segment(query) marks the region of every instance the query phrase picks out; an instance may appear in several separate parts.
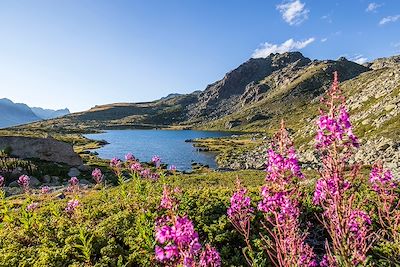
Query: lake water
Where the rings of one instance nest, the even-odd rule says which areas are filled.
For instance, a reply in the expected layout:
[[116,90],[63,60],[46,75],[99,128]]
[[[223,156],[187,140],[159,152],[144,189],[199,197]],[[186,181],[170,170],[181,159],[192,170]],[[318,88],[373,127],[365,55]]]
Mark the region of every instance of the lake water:
[[229,136],[233,133],[221,132],[187,130],[110,130],[99,134],[90,134],[84,135],[88,138],[96,140],[106,140],[109,144],[101,148],[94,150],[98,153],[100,158],[109,159],[115,157],[123,159],[127,153],[131,153],[142,162],[147,162],[151,160],[152,156],[157,155],[161,157],[163,163],[176,166],[178,170],[191,170],[191,162],[195,162],[208,165],[212,168],[216,168],[215,154],[210,152],[199,152],[192,144],[184,141],[188,139]]

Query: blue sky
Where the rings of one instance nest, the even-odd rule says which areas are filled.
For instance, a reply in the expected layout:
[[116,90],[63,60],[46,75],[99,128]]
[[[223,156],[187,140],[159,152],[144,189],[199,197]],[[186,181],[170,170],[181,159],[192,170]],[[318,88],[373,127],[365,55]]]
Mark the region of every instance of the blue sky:
[[359,0],[324,1],[318,0],[263,0],[233,0],[229,1],[201,0],[145,0],[139,1],[65,0],[9,1],[1,0],[0,8],[0,97],[7,97],[14,101],[47,108],[59,108],[68,107],[73,111],[85,110],[97,104],[144,101],[156,99],[171,93],[186,93],[204,89],[206,85],[222,78],[225,73],[252,57],[262,57],[276,51],[299,50],[306,56],[315,59],[335,59],[342,56],[362,62],[380,57],[400,54],[400,0],[373,1]]

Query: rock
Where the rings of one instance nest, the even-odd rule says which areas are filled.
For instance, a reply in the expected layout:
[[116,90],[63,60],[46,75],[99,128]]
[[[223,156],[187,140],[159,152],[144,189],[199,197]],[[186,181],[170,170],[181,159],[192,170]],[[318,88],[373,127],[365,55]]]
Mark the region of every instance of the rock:
[[47,161],[54,162],[63,163],[72,166],[78,166],[83,164],[82,160],[78,154],[74,152],[72,145],[67,143],[56,140],[53,138],[38,138],[15,136],[2,136],[0,139],[0,150],[11,148],[11,156],[25,159],[28,158],[36,158]]
[[20,187],[17,181],[14,181],[12,182],[7,186],[12,187]]
[[371,120],[370,119],[366,119],[362,121],[361,124],[363,125],[367,125],[371,123]]
[[68,173],[68,176],[71,177],[76,177],[80,175],[82,173],[76,168],[71,168]]
[[242,122],[239,120],[232,120],[234,121],[230,121],[226,122],[225,127],[225,128],[230,129],[235,127],[241,125]]
[[43,183],[51,183],[51,176],[47,175],[46,174],[43,178]]
[[57,176],[52,176],[51,179],[51,183],[54,184],[59,185],[60,183],[60,178]]
[[90,171],[91,170],[90,166],[83,164],[79,166],[78,169],[79,170],[85,172]]
[[398,107],[394,104],[389,104],[384,107],[385,111],[390,111]]
[[79,183],[82,185],[88,185],[92,184],[92,183],[85,179],[80,179]]
[[42,184],[41,183],[36,177],[30,177],[30,186],[35,187],[37,187]]
[[18,187],[5,187],[5,191],[7,195],[17,195],[23,193],[23,192],[22,188]]

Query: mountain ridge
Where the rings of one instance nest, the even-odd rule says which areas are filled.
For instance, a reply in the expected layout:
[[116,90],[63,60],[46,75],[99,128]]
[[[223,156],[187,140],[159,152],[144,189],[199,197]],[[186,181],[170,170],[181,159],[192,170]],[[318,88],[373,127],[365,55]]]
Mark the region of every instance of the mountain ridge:
[[21,103],[15,103],[7,98],[2,98],[0,101],[0,128],[10,127],[30,123],[37,121],[59,117],[70,113],[68,109],[56,110],[29,107],[28,105]]
[[219,80],[210,84],[202,91],[198,91],[188,94],[171,95],[151,102],[135,103],[118,103],[96,106],[86,111],[71,114],[61,118],[36,123],[30,126],[35,128],[58,127],[62,129],[89,131],[94,129],[123,128],[128,128],[188,127],[218,130],[235,130],[256,131],[274,127],[277,119],[288,115],[314,101],[329,88],[332,78],[332,71],[338,71],[341,82],[351,80],[363,74],[370,75],[374,69],[385,68],[397,68],[399,56],[379,59],[370,63],[369,67],[361,65],[343,58],[336,60],[312,60],[304,56],[299,52],[287,52],[282,54],[276,53],[264,58],[250,59],[227,73]]

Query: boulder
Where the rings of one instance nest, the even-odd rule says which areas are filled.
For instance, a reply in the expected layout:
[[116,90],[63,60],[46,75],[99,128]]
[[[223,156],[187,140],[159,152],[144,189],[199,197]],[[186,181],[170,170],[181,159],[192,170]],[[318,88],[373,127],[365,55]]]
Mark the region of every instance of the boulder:
[[74,152],[72,145],[67,143],[56,140],[50,137],[48,138],[35,138],[31,137],[11,136],[4,136],[0,138],[0,150],[3,150],[7,148],[11,148],[11,156],[25,159],[30,158],[35,158],[46,161],[62,163],[72,166],[79,166],[83,164],[82,160],[78,154]]
[[79,183],[82,185],[88,185],[92,184],[92,183],[85,179],[80,179]]
[[68,176],[71,177],[76,177],[80,175],[82,173],[76,168],[71,168],[68,173]]
[[43,178],[43,182],[46,183],[51,183],[51,176],[47,175],[46,174]]
[[30,186],[35,187],[37,187],[42,184],[41,183],[36,177],[30,177]]
[[91,169],[91,167],[87,165],[83,164],[79,166],[78,169],[79,170],[84,172],[92,170]]

